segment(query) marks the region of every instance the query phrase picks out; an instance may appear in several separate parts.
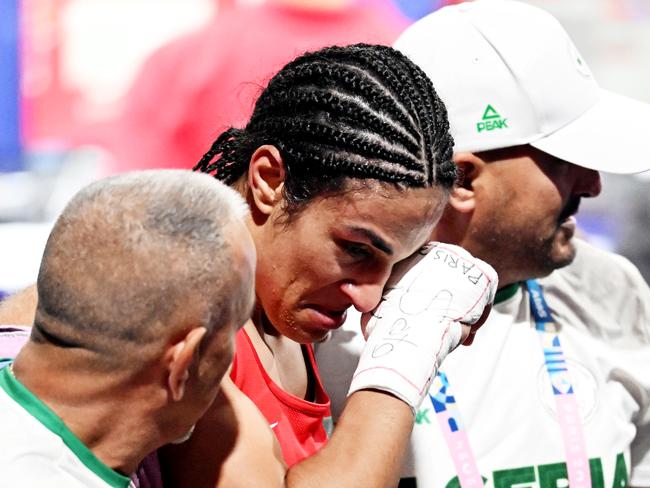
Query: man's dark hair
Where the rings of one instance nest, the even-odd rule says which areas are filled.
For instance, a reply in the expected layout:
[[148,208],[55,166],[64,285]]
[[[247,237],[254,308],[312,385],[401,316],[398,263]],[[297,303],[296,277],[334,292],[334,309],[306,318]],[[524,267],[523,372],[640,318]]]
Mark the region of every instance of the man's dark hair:
[[278,148],[283,158],[287,175],[284,190],[289,210],[296,209],[316,196],[343,190],[347,178],[377,180],[396,184],[400,187],[430,187],[436,185],[449,189],[456,182],[456,168],[452,160],[453,139],[450,134],[446,110],[425,73],[399,52],[388,46],[358,44],[344,47],[333,46],[302,55],[288,64],[273,77],[258,99],[250,120],[244,129],[229,128],[219,136],[194,169],[209,173],[228,184],[234,183],[246,173],[251,156],[258,147],[269,144]]

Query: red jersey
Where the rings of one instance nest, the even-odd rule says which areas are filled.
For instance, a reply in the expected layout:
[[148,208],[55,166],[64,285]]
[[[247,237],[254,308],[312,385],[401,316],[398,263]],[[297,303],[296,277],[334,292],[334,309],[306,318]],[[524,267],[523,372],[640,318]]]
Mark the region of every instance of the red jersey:
[[280,444],[285,462],[290,466],[314,454],[327,442],[328,435],[325,425],[331,423],[330,402],[319,376],[311,344],[305,346],[308,359],[308,368],[313,371],[315,387],[314,403],[295,396],[285,391],[268,376],[245,330],[241,328],[236,337],[236,351],[231,372],[231,378],[238,388],[252,400],[268,421]]

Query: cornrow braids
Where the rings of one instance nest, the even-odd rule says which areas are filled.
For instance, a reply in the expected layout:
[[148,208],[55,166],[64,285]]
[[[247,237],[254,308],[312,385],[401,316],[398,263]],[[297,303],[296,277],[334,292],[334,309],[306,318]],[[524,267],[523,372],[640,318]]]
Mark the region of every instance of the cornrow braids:
[[290,62],[272,78],[256,102],[252,116],[244,129],[231,128],[221,134],[194,169],[211,174],[230,185],[245,174],[254,150],[265,144],[275,145],[282,155],[286,173],[284,192],[289,209],[295,209],[318,195],[342,190],[347,179],[371,179],[395,184],[400,188],[440,186],[449,190],[457,180],[456,167],[452,160],[453,139],[450,134],[446,110],[427,76],[403,54],[388,46],[356,44],[348,46],[334,46],[307,53]]
[[[245,165],[246,160],[241,158],[243,146],[242,139],[245,139],[245,133],[242,129],[230,128],[222,133],[215,141],[212,145],[210,149],[201,159],[192,170],[210,173],[214,171],[218,171],[219,179],[229,185],[236,181],[239,177],[246,169]],[[213,161],[214,158],[220,154],[220,159]]]

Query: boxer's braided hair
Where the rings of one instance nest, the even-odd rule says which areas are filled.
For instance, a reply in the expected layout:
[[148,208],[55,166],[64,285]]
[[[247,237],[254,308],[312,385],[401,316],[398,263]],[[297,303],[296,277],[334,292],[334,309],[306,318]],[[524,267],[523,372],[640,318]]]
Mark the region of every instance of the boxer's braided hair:
[[288,64],[274,76],[259,97],[250,120],[244,129],[230,128],[219,136],[194,169],[211,174],[230,185],[246,173],[252,153],[263,144],[271,144],[278,148],[283,158],[286,174],[284,191],[289,207],[296,207],[317,195],[342,189],[344,178],[371,179],[394,183],[402,187],[428,187],[438,185],[449,190],[456,180],[456,168],[452,160],[453,139],[450,134],[446,110],[426,75],[401,53],[387,46],[358,44],[344,47],[335,46],[304,54]]

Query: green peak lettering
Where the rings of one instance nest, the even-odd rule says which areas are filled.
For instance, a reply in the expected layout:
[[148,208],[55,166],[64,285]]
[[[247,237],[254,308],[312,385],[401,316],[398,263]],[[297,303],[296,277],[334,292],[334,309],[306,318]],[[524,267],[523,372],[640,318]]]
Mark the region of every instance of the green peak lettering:
[[482,117],[482,120],[496,119],[500,118],[500,116],[494,108],[489,104],[488,104],[485,109],[484,113]]
[[488,104],[485,109],[482,117],[482,121],[476,124],[477,132],[490,131],[497,129],[509,128],[507,124],[507,118],[503,118],[494,108],[491,104]]

